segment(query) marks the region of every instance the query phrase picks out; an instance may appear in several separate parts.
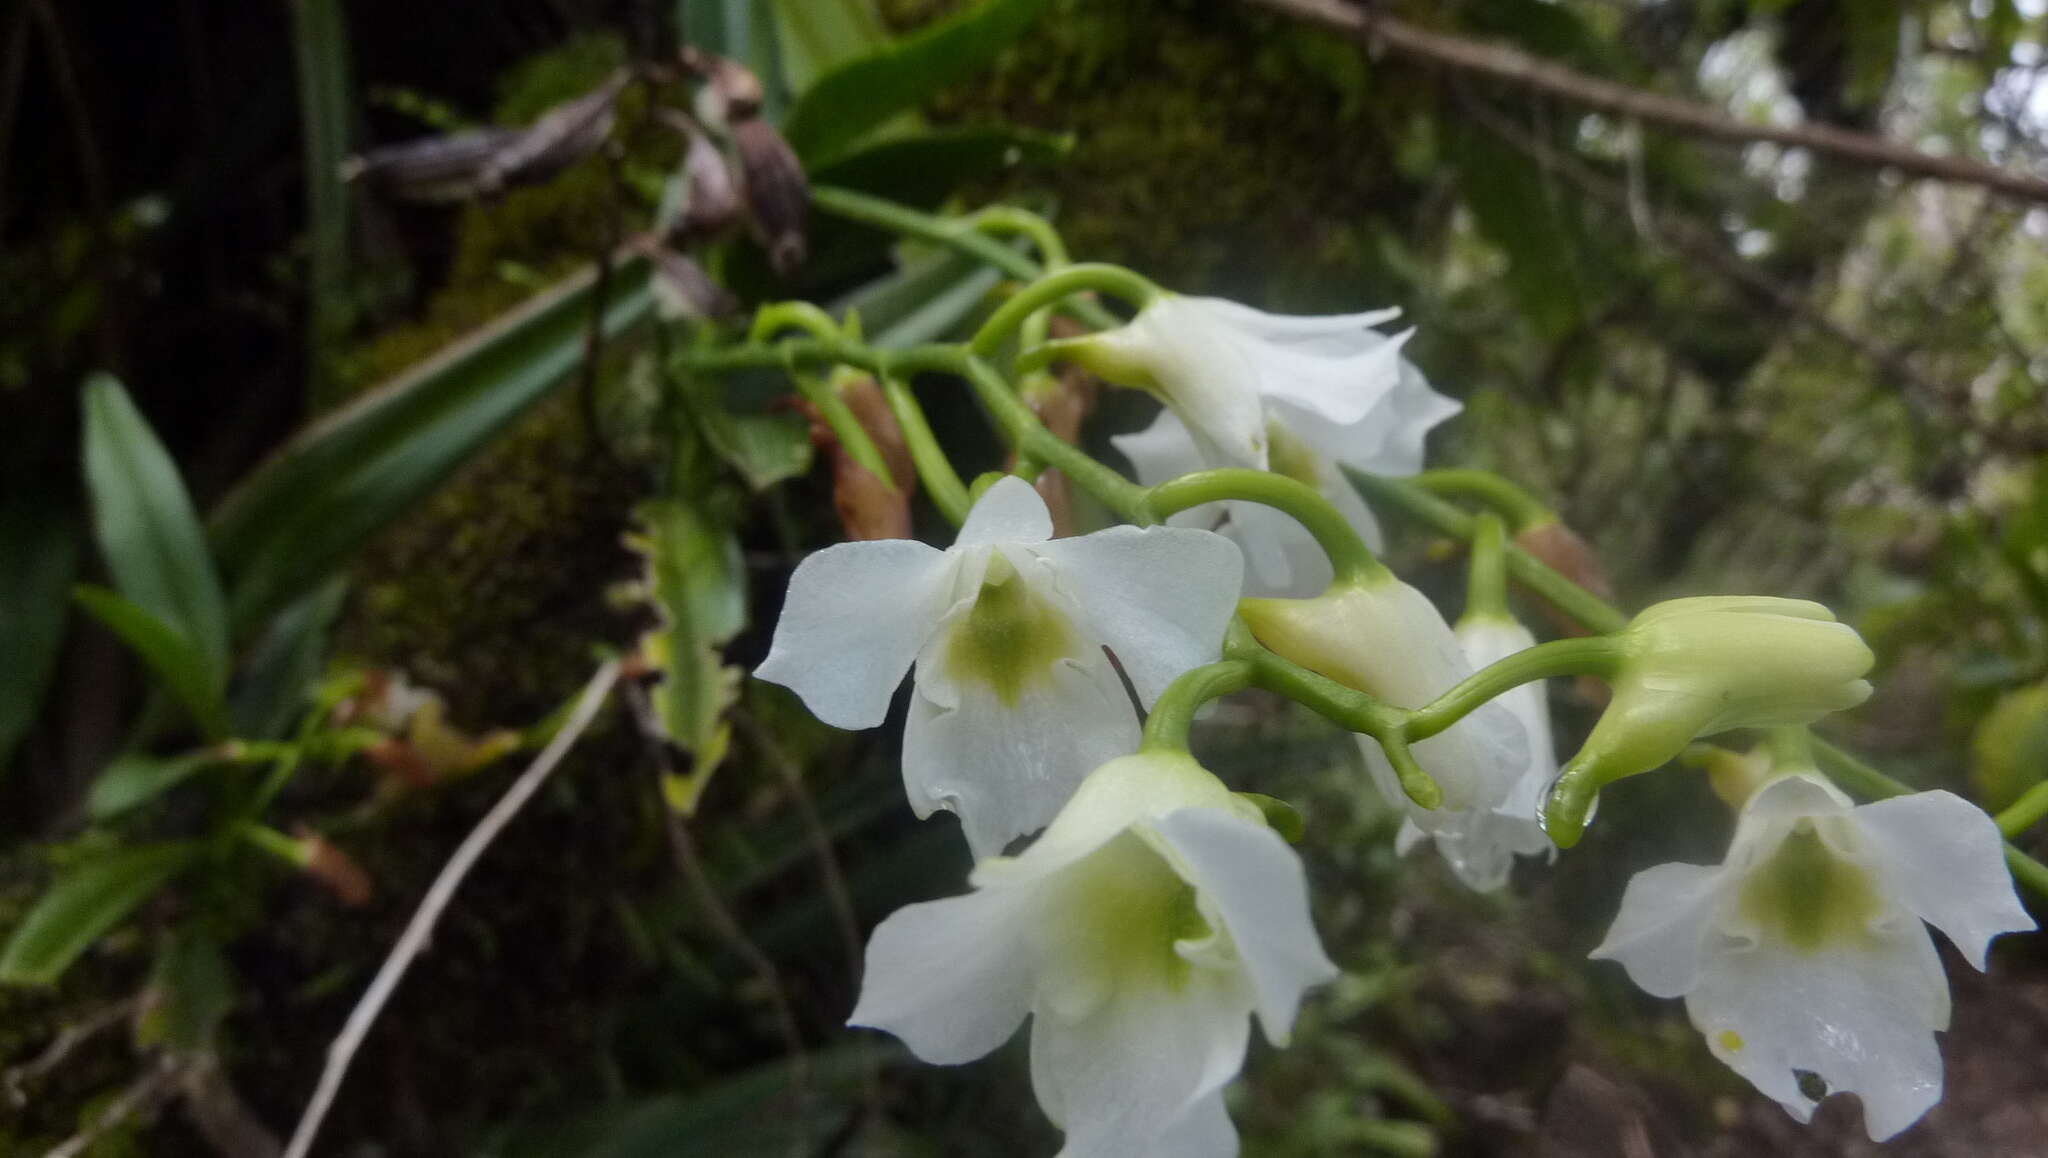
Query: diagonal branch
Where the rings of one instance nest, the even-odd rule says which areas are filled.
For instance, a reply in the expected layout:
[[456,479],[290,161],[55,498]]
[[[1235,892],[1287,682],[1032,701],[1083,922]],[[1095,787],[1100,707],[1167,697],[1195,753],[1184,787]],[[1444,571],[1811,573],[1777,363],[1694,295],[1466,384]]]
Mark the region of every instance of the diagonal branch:
[[1594,108],[1700,136],[1738,142],[1764,141],[1801,148],[1866,165],[1893,168],[1912,176],[1980,186],[2023,201],[2048,203],[2048,179],[1960,157],[1934,155],[1871,135],[1822,124],[1779,127],[1742,122],[1709,105],[1588,76],[1520,50],[1419,28],[1375,11],[1335,0],[1254,0],[1260,4],[1348,34],[1362,42],[1436,66],[1487,76]]
[[471,869],[493,841],[534,794],[594,720],[617,679],[620,664],[609,660],[590,678],[568,718],[549,743],[456,849],[428,890],[415,913],[328,1051],[327,1064],[289,1143],[285,1158],[306,1158],[354,1056],[413,961],[425,950],[436,924]]

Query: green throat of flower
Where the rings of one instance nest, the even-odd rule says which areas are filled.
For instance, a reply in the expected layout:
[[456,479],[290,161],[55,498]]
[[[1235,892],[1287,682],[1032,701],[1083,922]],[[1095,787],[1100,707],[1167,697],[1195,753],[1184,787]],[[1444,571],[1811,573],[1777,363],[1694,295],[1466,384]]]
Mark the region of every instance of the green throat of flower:
[[1866,871],[1831,852],[1808,819],[1800,821],[1769,858],[1753,869],[1740,893],[1740,912],[1773,938],[1805,953],[1868,938],[1871,923],[1881,914],[1883,905]]
[[1033,592],[1006,557],[999,551],[993,553],[973,607],[951,632],[946,655],[948,669],[956,678],[977,680],[993,689],[1004,705],[1014,707],[1025,691],[1038,682],[1051,679],[1053,663],[1076,652],[1076,641],[1063,613]]
[[1178,990],[1187,982],[1194,965],[1176,949],[1181,941],[1197,941],[1210,935],[1210,927],[1200,913],[1196,891],[1141,837],[1126,831],[1092,856],[1086,866],[1087,876],[1077,894],[1080,901],[1072,915],[1077,946],[1089,956],[1088,973],[1112,980],[1116,988],[1128,985]]

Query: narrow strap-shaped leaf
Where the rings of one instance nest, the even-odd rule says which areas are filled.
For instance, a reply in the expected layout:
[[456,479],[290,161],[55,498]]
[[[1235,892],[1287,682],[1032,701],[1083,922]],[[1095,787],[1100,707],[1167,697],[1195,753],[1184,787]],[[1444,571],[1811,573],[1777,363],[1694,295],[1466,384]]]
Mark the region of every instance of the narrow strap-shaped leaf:
[[223,737],[227,731],[221,690],[214,678],[206,656],[176,628],[139,605],[110,590],[92,585],[79,585],[72,593],[79,604],[114,632],[144,661],[166,690],[190,712],[203,731],[213,738]]
[[19,984],[50,984],[57,980],[86,948],[139,906],[196,857],[201,847],[190,843],[163,843],[123,849],[78,865],[61,875],[24,919],[0,953],[0,982]]
[[122,386],[109,376],[97,375],[84,388],[85,466],[99,545],[116,586],[126,599],[182,636],[201,662],[199,681],[217,690],[225,685],[228,657],[227,617],[222,592],[203,530],[176,466]]
[[[233,623],[238,631],[249,630],[332,575],[358,547],[433,490],[468,458],[567,378],[581,365],[590,311],[597,305],[592,273],[579,274],[304,431],[249,477],[212,513],[210,531],[231,584]],[[638,255],[622,259],[613,274],[604,307],[604,333],[614,339],[653,317],[648,261]]]
[[800,95],[785,124],[785,135],[807,165],[815,166],[841,155],[864,136],[898,114],[913,109],[946,86],[972,75],[1029,27],[1046,8],[1050,0],[987,0],[865,56],[852,60],[824,74]]
[[77,560],[80,529],[71,511],[23,492],[0,504],[0,772],[4,772],[14,746],[34,720],[59,651]]
[[136,753],[119,756],[106,766],[94,783],[87,802],[88,815],[96,820],[105,819],[147,802],[198,772],[216,759],[212,753],[203,750],[170,757],[160,757]]

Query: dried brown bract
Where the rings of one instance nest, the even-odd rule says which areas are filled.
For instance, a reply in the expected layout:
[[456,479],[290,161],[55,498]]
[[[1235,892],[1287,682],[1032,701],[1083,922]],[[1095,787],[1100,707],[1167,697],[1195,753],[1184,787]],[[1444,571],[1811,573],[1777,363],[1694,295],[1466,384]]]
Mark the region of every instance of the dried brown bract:
[[497,197],[510,188],[541,183],[588,157],[607,141],[616,121],[616,100],[633,76],[622,68],[591,92],[553,108],[524,129],[495,127],[427,138],[369,151],[344,162],[340,175],[343,181],[365,183],[386,196],[409,201],[452,203]]

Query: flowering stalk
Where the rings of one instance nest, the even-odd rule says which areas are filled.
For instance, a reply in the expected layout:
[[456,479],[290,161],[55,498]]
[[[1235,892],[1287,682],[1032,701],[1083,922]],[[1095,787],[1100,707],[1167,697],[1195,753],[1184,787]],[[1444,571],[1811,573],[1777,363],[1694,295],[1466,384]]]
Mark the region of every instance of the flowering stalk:
[[1145,513],[1160,522],[1176,512],[1211,502],[1231,499],[1248,500],[1276,508],[1298,520],[1315,538],[1335,568],[1337,584],[1376,579],[1388,573],[1352,525],[1332,505],[1309,486],[1281,474],[1240,468],[1225,468],[1192,473],[1150,487],[1145,502]]
[[1099,291],[1141,307],[1159,296],[1162,290],[1147,279],[1123,267],[1102,263],[1083,263],[1068,266],[1040,277],[1002,304],[980,328],[967,345],[971,353],[983,357],[991,356],[1036,312],[1083,291]]
[[939,445],[922,409],[905,381],[885,376],[881,381],[883,396],[903,433],[905,444],[917,473],[927,492],[944,517],[956,527],[964,523],[970,504],[967,490],[945,452]]

